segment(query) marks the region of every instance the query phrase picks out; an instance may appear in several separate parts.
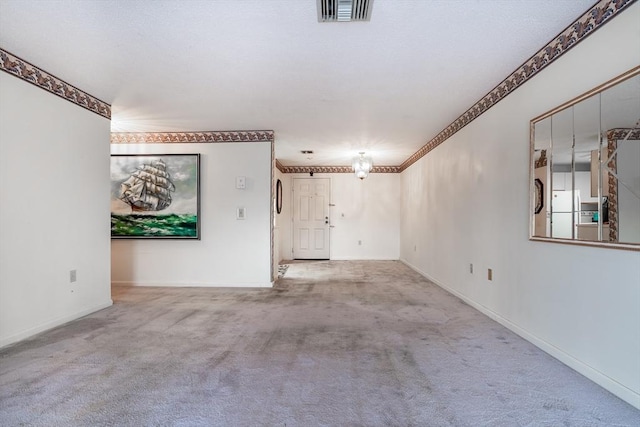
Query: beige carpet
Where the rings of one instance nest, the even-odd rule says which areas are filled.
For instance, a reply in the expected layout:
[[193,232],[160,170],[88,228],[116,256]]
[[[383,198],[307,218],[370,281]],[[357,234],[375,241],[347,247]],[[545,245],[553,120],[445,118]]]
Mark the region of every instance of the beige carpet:
[[399,262],[320,262],[292,263],[275,289],[147,288],[114,288],[115,306],[0,351],[0,424],[4,426],[324,426],[640,426],[640,412],[429,282]]

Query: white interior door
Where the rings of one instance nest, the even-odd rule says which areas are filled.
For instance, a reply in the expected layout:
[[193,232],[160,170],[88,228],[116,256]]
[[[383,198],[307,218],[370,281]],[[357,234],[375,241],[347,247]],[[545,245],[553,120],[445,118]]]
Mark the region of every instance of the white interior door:
[[293,259],[329,259],[329,228],[330,178],[293,178],[293,198],[294,203],[293,222]]

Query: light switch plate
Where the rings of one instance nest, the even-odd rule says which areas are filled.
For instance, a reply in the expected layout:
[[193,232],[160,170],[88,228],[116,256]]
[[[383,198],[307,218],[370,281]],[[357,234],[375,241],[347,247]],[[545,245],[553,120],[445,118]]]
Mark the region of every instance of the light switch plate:
[[242,176],[238,176],[237,178],[236,176],[236,189],[245,189],[246,187],[246,177]]

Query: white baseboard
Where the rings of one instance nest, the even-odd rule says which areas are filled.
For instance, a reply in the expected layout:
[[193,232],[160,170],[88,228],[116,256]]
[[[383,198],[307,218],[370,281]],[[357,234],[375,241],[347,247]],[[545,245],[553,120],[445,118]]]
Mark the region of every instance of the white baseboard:
[[576,371],[638,409],[640,409],[640,394],[634,391],[603,373],[588,365],[559,348],[513,323],[485,306],[474,301],[450,287],[429,276],[429,275],[405,260],[401,259],[401,261],[410,268],[445,290],[459,298],[469,305],[507,328]]
[[112,286],[144,287],[205,287],[228,288],[268,288],[273,287],[274,282],[244,283],[229,283],[225,282],[221,283],[195,282],[150,282],[128,281],[112,281]]
[[113,302],[110,298],[107,302],[79,311],[75,313],[57,318],[45,323],[10,336],[6,337],[0,339],[0,348],[5,347],[6,346],[31,337],[37,334],[85,316],[113,305]]
[[380,257],[349,257],[351,256],[343,257],[333,257],[333,256],[329,259],[332,261],[398,261],[399,259],[400,258]]

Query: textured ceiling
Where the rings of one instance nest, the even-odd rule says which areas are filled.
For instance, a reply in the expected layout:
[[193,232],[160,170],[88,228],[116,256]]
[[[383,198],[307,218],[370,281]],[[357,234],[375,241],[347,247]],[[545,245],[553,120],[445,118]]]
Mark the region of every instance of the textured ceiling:
[[[347,165],[358,151],[370,152],[376,165],[399,165],[588,9],[595,0],[374,0],[371,22],[317,23],[315,0],[124,1],[0,1],[0,46],[107,102],[112,104],[112,131],[138,131],[275,130],[276,156],[283,165]],[[305,148],[316,151],[311,159],[299,152]]]

